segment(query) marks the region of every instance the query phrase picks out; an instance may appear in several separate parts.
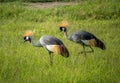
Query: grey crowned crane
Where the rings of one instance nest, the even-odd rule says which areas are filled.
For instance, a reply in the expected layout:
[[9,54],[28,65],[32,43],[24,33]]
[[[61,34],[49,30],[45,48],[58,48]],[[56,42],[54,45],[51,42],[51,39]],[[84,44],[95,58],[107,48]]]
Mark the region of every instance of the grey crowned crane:
[[37,43],[34,43],[33,37],[33,33],[32,30],[27,30],[26,32],[25,30],[23,37],[24,35],[24,42],[29,41],[33,46],[38,47],[44,47],[48,52],[50,56],[50,62],[52,66],[53,62],[53,57],[52,53],[54,53],[62,55],[62,56],[67,58],[68,56],[69,58],[69,53],[67,49],[61,40],[55,37],[51,36],[43,36],[39,39]]
[[63,31],[66,38],[71,41],[75,42],[82,45],[83,47],[83,52],[80,53],[84,53],[86,56],[85,46],[89,46],[91,50],[92,51],[86,51],[89,52],[94,52],[93,48],[91,47],[94,46],[100,48],[103,50],[107,49],[106,48],[103,42],[96,37],[92,34],[86,31],[80,30],[75,32],[70,36],[68,36],[67,32],[67,28],[65,28],[69,25],[68,24],[67,22],[61,22],[60,27],[59,26],[60,31]]

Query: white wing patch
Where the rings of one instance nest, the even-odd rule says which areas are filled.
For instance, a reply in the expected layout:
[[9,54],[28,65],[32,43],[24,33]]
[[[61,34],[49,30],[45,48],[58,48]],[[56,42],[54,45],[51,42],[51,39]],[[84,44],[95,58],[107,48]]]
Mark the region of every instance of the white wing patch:
[[88,40],[81,40],[85,45],[96,46],[97,44],[95,39],[92,39]]
[[46,48],[50,51],[54,51],[51,49],[55,46],[53,45],[46,45]]
[[54,53],[59,54],[61,53],[60,46],[58,45],[46,45],[45,47],[50,51]]
[[81,40],[85,45],[89,45],[89,41],[87,40]]

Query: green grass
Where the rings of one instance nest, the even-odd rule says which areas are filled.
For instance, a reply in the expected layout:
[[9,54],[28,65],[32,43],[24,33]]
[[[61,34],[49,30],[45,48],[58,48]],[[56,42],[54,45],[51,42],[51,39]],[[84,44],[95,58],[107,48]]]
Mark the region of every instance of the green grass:
[[[0,3],[0,83],[120,83],[119,76],[120,78],[120,44],[120,7],[119,0],[106,0],[105,2],[102,0],[95,0],[97,1],[92,0],[91,2],[89,1],[84,1],[78,5],[73,6],[55,7],[57,8],[42,9],[28,8],[26,4],[20,2],[16,2]],[[67,47],[70,53],[70,57],[66,59],[66,58],[60,56],[55,54],[54,57],[54,63],[52,67],[50,65],[48,52],[43,48],[38,48],[34,47],[29,43],[23,43],[23,32],[27,29],[35,29],[34,38],[36,42],[42,35],[50,35],[55,36],[61,39]],[[82,46],[67,40],[59,30],[59,22],[63,20],[67,20],[69,22],[68,33],[71,34],[75,31],[80,29],[88,31],[95,35],[105,43],[107,49],[104,51],[98,48],[94,47],[95,53],[88,53],[86,57],[82,54],[78,55],[78,52],[83,51]],[[85,49],[90,50],[89,47]]]

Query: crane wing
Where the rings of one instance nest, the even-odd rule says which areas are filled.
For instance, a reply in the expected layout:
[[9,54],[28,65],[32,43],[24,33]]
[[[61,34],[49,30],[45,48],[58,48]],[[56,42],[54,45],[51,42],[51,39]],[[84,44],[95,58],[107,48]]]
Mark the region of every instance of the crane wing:
[[62,45],[64,43],[62,41],[55,37],[51,36],[42,36],[40,39],[41,44],[44,45]]
[[92,34],[88,32],[81,30],[79,31],[77,31],[73,34],[82,40],[86,40],[95,39],[96,37]]

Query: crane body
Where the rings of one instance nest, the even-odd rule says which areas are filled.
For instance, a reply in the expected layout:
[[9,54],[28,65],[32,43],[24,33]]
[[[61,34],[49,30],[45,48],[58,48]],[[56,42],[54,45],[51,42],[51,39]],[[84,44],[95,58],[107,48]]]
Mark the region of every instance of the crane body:
[[[32,35],[27,35],[29,34],[25,35],[24,36],[24,40],[25,42],[28,41],[34,46],[37,47],[44,47],[48,52],[50,56],[50,61],[52,66],[53,62],[53,57],[52,53],[55,53],[64,56],[62,57],[67,57],[65,58],[69,57],[69,53],[67,49],[61,40],[53,36],[43,36],[39,39],[37,43],[35,43]],[[29,32],[28,30],[26,33]]]
[[89,46],[91,50],[90,52],[94,52],[93,48],[92,47],[92,46],[101,48],[103,50],[107,49],[106,48],[103,42],[93,35],[93,34],[83,30],[79,30],[75,32],[70,36],[68,36],[67,32],[67,28],[65,27],[60,27],[60,31],[63,31],[66,38],[69,40],[82,45],[84,50],[84,54],[86,55],[85,46]]

